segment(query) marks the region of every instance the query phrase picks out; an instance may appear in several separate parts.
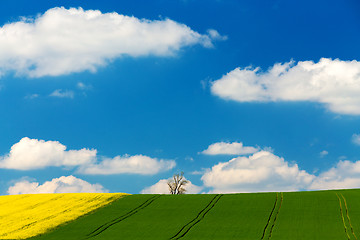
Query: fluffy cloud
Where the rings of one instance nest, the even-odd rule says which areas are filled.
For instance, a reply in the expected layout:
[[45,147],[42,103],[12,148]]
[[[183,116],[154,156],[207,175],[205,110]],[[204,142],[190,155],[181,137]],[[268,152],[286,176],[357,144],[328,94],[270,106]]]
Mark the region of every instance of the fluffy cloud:
[[[360,188],[360,161],[353,162],[346,160],[340,160],[335,167],[323,172],[316,176],[308,173],[304,170],[300,170],[297,164],[290,164],[282,158],[268,151],[263,150],[246,157],[243,156],[234,158],[227,162],[221,162],[215,165],[210,169],[205,170],[201,178],[205,187],[209,187],[211,193],[251,192],[278,191],[316,190],[341,189]],[[329,153],[326,151],[322,151],[319,156],[324,156]]]
[[315,177],[315,176],[309,174],[305,171],[298,168],[297,164],[289,165],[284,159],[279,157],[268,151],[260,151],[248,157],[240,157],[234,158],[227,162],[222,162],[217,164],[207,171],[201,178],[205,186],[212,188],[212,192],[249,192],[272,191],[291,191],[305,189],[309,186]]
[[97,10],[84,10],[80,8],[72,8],[68,9],[56,7],[49,10],[35,18],[24,18],[20,21],[6,24],[0,28],[0,74],[10,71],[31,77],[54,76],[85,71],[96,71],[98,67],[103,66],[113,59],[125,56],[135,57],[152,55],[157,56],[171,56],[184,47],[199,44],[205,47],[212,47],[212,40],[223,39],[216,30],[209,30],[207,34],[200,34],[187,26],[169,19],[161,20],[155,20],[139,19],[135,17],[122,15],[115,12],[109,13],[102,13]]
[[102,157],[97,156],[97,151],[93,149],[69,150],[62,144],[56,141],[47,141],[28,138],[24,137],[17,143],[12,146],[9,154],[0,157],[0,168],[10,169],[25,170],[41,169],[47,167],[53,166],[58,167],[78,167],[78,171],[84,174],[100,175],[128,173],[133,174],[155,174],[161,171],[165,171],[173,168],[177,163],[173,160],[160,160],[142,155],[128,156],[130,155],[118,156],[111,158]]
[[113,158],[108,158],[102,159],[101,163],[95,164],[85,165],[80,168],[80,172],[86,174],[106,175],[115,174],[132,173],[137,174],[150,175],[155,174],[161,171],[165,171],[173,168],[176,166],[176,162],[173,160],[159,160],[155,158],[151,158],[147,156],[141,155],[129,156],[128,154],[123,156],[117,156]]
[[213,82],[211,88],[212,93],[222,98],[242,102],[258,102],[281,101],[309,101],[323,103],[331,111],[336,113],[360,115],[360,62],[355,60],[351,61],[343,61],[338,59],[332,60],[333,59],[322,58],[317,64],[312,61],[300,61],[296,63],[292,61],[283,64],[279,63],[270,68],[266,72],[261,72],[259,68],[245,67],[247,68],[237,68],[224,76],[220,79]]
[[211,155],[242,155],[254,153],[258,151],[259,150],[258,148],[250,147],[243,146],[243,142],[235,142],[231,143],[223,142],[219,142],[217,143],[211,144],[207,149],[201,152],[202,154]]
[[24,170],[41,169],[50,166],[75,166],[89,164],[95,160],[97,152],[96,150],[85,149],[77,150],[66,150],[67,147],[57,141],[47,141],[28,138],[24,137],[17,143],[12,146],[9,154],[4,156],[0,157],[0,168]]
[[335,189],[339,189],[360,188],[360,161],[352,162],[346,160],[344,161],[339,161],[337,165],[329,170],[322,173],[317,177],[309,187],[309,189],[316,190]]
[[[167,184],[168,180],[171,180],[169,179],[162,179],[155,184],[142,190],[141,193],[144,194],[170,194],[169,192],[169,188]],[[189,181],[185,188],[187,189],[186,193],[191,194],[195,194],[200,193],[200,191],[204,188],[191,183],[191,181]]]
[[352,137],[352,139],[351,139],[354,144],[359,145],[360,145],[360,134],[353,134]]
[[8,194],[12,195],[15,194],[27,194],[50,193],[98,193],[109,192],[102,185],[98,184],[91,184],[81,179],[77,178],[73,176],[63,176],[59,178],[55,178],[50,181],[47,181],[41,185],[37,182],[30,182],[25,180],[16,183],[8,189]]

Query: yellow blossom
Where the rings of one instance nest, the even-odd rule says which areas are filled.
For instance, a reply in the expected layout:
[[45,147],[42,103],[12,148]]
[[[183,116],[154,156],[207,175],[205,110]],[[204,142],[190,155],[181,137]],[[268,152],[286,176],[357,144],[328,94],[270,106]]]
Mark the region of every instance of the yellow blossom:
[[46,232],[55,227],[66,222],[73,220],[81,216],[107,204],[127,194],[121,193],[70,193],[66,194],[30,194],[18,195],[0,196],[0,239],[25,239]]

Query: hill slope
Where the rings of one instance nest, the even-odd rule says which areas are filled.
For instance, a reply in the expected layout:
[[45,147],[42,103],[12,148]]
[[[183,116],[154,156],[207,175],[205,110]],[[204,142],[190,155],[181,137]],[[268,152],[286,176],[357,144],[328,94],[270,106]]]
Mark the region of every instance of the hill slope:
[[93,212],[43,235],[31,238],[35,240],[55,239],[158,239],[277,239],[297,240],[310,239],[332,239],[341,240],[358,239],[360,235],[360,190],[343,190],[335,191],[299,192],[242,194],[194,195],[131,195],[117,200]]

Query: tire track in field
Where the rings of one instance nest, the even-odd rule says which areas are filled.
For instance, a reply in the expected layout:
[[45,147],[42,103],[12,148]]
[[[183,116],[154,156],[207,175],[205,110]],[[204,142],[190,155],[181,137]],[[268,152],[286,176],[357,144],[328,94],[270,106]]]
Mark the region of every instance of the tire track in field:
[[106,230],[110,227],[120,222],[133,215],[139,211],[145,208],[150,205],[150,204],[162,196],[160,195],[155,195],[146,200],[146,201],[137,207],[133,209],[127,213],[108,222],[102,225],[87,235],[86,239],[94,237],[100,234]]
[[281,193],[281,198],[280,202],[279,207],[277,210],[273,223],[271,227],[268,239],[270,239],[272,235],[273,227],[274,229],[275,223],[276,221],[282,205],[283,199],[283,193]]
[[336,195],[339,201],[340,211],[340,213],[342,220],[345,232],[348,240],[350,240],[350,236],[349,236],[347,227],[345,221],[343,213],[343,210],[341,200],[337,192]]
[[205,215],[213,208],[223,195],[224,194],[217,194],[208,204],[205,208],[200,211],[196,217],[180,229],[180,231],[178,232],[172,237],[169,239],[179,239],[185,236],[190,230],[193,227],[203,219],[204,219]]
[[345,208],[346,213],[349,225],[350,225],[351,231],[356,240],[357,240],[357,237],[354,231],[353,227],[351,223],[351,220],[349,214],[346,200],[342,193],[339,194],[342,196],[344,202]]
[[276,193],[276,197],[273,208],[272,209],[267,222],[264,228],[263,233],[261,239],[261,240],[264,239],[267,228],[268,227],[272,216],[277,204],[278,198],[278,193]]

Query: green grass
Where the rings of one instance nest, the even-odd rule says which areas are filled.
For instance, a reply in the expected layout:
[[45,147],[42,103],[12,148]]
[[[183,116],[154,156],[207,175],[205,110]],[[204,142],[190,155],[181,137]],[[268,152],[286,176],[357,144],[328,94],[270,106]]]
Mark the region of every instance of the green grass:
[[282,239],[286,240],[290,239],[295,240],[311,239],[328,240],[332,239],[336,240],[347,239],[340,213],[339,201],[336,195],[335,191],[320,191],[318,192],[306,192],[284,193],[284,197],[283,204],[279,213],[279,216],[274,229],[273,234],[271,239]]
[[276,193],[261,193],[257,194],[234,194],[224,195],[213,209],[206,215],[204,219],[200,222],[192,229],[188,233],[184,239],[261,239],[262,235],[275,201]]
[[300,192],[239,194],[179,195],[133,195],[122,198],[105,207],[58,228],[44,235],[33,238],[33,240],[82,239],[154,239],[158,240],[165,239],[236,239],[251,240],[255,239],[294,240],[314,239],[329,240],[347,240],[360,239],[360,190],[343,190],[337,191]]

